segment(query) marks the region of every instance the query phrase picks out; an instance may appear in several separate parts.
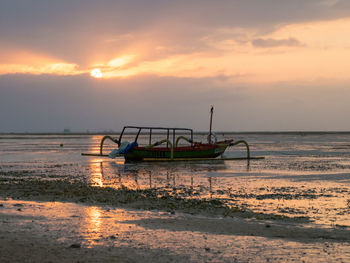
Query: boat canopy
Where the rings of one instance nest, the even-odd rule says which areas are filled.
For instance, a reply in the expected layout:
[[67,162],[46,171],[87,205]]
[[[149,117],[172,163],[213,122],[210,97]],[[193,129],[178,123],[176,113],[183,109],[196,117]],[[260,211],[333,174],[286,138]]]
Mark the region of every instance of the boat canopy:
[[[176,133],[185,133],[189,132],[191,137],[190,139],[191,141],[191,146],[193,143],[193,129],[185,128],[179,128],[159,127],[154,127],[134,126],[124,126],[124,127],[119,137],[119,143],[121,143],[124,133],[128,130],[136,130],[136,134],[134,142],[137,143],[138,138],[141,132],[142,131],[146,131],[149,135],[149,144],[151,144],[152,138],[152,132],[157,131],[162,131],[166,132],[167,136],[167,140],[170,141],[171,136],[172,137],[173,145],[175,145],[176,135]],[[167,142],[167,146],[168,148],[168,144]]]

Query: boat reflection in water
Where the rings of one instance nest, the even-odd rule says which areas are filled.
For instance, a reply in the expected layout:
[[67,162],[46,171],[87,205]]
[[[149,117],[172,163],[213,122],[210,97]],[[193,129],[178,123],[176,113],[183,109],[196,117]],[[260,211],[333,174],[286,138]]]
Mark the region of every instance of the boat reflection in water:
[[[209,175],[228,169],[227,168],[224,161],[220,162],[216,161],[212,164],[207,162],[181,163],[161,163],[157,164],[151,163],[137,163],[125,164],[124,160],[110,161],[99,159],[91,159],[89,166],[91,171],[89,181],[92,186],[118,188],[126,188],[132,190],[151,189],[186,192],[190,196],[198,196],[208,198],[212,198],[214,193],[216,178]],[[250,169],[248,165],[246,169]]]

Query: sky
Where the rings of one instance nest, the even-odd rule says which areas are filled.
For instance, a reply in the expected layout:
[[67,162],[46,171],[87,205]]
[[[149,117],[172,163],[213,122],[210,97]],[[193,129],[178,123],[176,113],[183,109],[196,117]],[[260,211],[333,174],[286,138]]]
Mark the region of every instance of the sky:
[[187,127],[203,131],[209,128],[210,105],[214,106],[214,129],[221,131],[350,131],[348,117],[350,110],[350,0],[178,0],[130,0],[126,1],[110,0],[0,0],[0,132],[60,132],[64,129],[79,132],[92,131],[119,130],[125,125]]

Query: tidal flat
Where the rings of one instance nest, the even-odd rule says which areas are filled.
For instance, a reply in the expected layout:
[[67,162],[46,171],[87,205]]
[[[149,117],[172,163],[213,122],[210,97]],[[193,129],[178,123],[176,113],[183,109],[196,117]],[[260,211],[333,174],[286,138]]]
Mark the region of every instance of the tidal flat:
[[[121,159],[114,160],[80,156],[81,152],[97,152],[100,136],[78,135],[0,135],[0,237],[2,262],[22,261],[38,262],[42,253],[51,262],[82,262],[110,261],[133,262],[137,261],[168,262],[255,262],[305,261],[344,262],[350,261],[350,161],[349,134],[225,134],[226,137],[244,138],[250,143],[253,156],[265,156],[264,160],[251,161],[249,165],[244,161],[189,162],[168,164],[160,163],[141,163],[127,164]],[[244,148],[234,148],[226,153],[230,156],[244,156]],[[107,145],[106,151],[113,149],[113,145]],[[197,135],[197,140],[204,139]]]

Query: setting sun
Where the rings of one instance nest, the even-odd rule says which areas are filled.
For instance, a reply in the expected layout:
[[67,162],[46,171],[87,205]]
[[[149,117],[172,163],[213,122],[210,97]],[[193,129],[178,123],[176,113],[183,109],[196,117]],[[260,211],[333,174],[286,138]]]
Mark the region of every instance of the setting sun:
[[97,69],[93,69],[90,74],[92,77],[98,78],[102,78],[103,75],[100,69],[96,68]]

